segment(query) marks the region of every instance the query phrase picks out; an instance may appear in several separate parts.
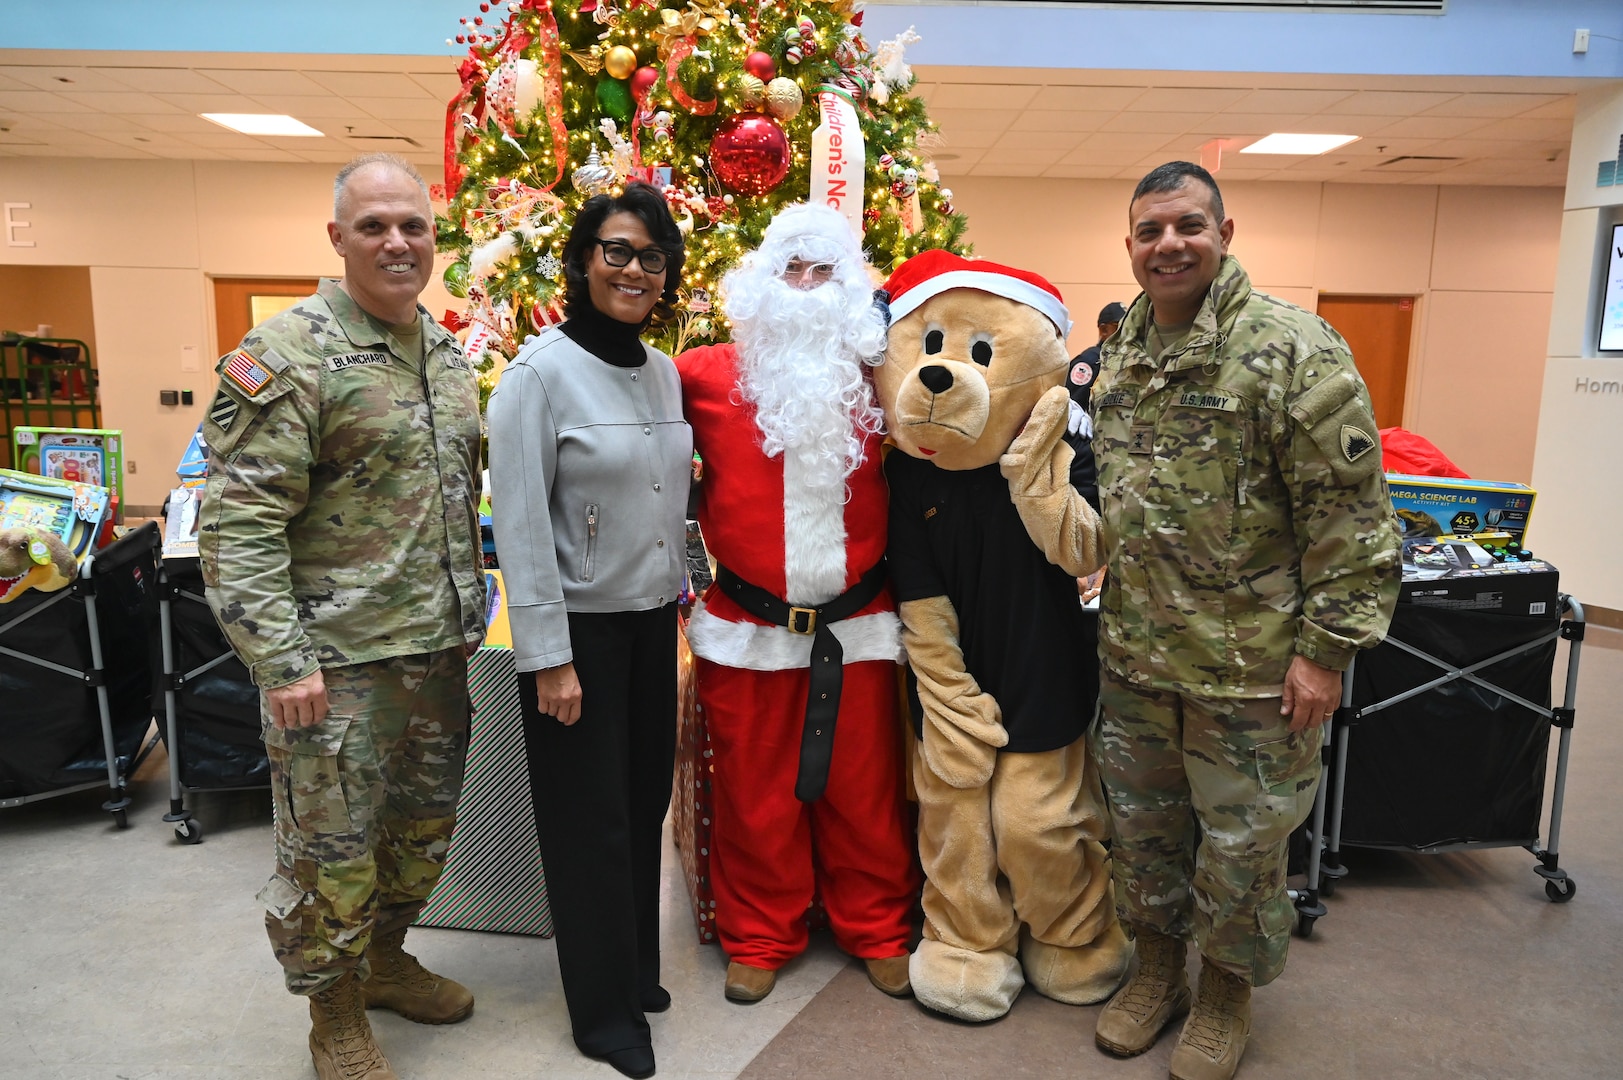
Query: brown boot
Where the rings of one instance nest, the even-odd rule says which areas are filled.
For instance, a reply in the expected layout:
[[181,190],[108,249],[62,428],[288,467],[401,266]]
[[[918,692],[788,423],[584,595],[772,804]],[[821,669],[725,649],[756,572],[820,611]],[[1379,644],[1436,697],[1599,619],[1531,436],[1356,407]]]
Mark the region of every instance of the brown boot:
[[864,962],[868,978],[871,984],[885,994],[895,997],[911,997],[911,988],[909,976],[910,955],[905,953],[895,957],[867,959]]
[[1139,967],[1133,976],[1112,998],[1102,1011],[1097,1022],[1095,1040],[1100,1049],[1118,1056],[1134,1056],[1149,1050],[1168,1024],[1189,1009],[1191,997],[1185,969],[1186,947],[1182,940],[1146,928],[1136,928],[1136,951]]
[[473,1012],[474,997],[466,987],[454,981],[431,973],[414,957],[402,949],[406,931],[402,929],[372,938],[367,955],[372,974],[361,986],[366,1008],[387,1008],[409,1020],[425,1024],[447,1024],[462,1021]]
[[1235,1074],[1247,1044],[1251,1017],[1251,986],[1244,978],[1219,969],[1208,960],[1203,960],[1195,1004],[1171,1056],[1170,1069],[1172,1080],[1230,1080]]
[[769,994],[775,985],[776,971],[743,964],[737,961],[731,961],[728,966],[724,989],[725,998],[740,1003],[751,1003],[761,1000]]
[[352,973],[345,973],[335,984],[310,996],[309,1004],[312,1026],[309,1044],[318,1080],[399,1080],[376,1044],[362,1004],[358,983]]

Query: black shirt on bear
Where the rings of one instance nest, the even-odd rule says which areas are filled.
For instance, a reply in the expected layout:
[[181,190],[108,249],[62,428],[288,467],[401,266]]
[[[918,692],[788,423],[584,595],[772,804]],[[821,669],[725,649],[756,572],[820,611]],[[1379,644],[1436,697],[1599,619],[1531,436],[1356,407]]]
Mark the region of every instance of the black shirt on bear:
[[[888,560],[897,601],[946,595],[959,617],[961,647],[969,674],[998,702],[1009,738],[1005,752],[1043,752],[1067,746],[1084,732],[1093,715],[1098,689],[1097,616],[1080,608],[1076,579],[1052,564],[1029,538],[996,463],[970,471],[948,471],[893,450],[884,461],[890,492]],[[1076,454],[1071,471],[1072,483],[1096,507],[1094,458],[1087,441],[1070,439]],[[920,707],[909,670],[908,679],[915,731],[919,732]]]

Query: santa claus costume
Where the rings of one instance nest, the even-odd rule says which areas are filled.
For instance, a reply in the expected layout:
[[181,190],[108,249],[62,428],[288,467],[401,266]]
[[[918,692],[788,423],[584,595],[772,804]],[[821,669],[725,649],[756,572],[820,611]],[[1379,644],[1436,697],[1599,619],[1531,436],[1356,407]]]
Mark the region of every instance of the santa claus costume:
[[[906,993],[906,982],[887,986],[873,961],[905,956],[918,881],[911,824],[905,801],[896,687],[901,631],[882,561],[886,544],[887,494],[879,459],[881,419],[862,366],[882,355],[885,328],[872,300],[857,241],[842,217],[825,207],[800,205],[780,212],[758,250],[745,258],[724,284],[724,306],[734,325],[734,343],[691,350],[677,357],[686,415],[704,466],[697,517],[719,576],[696,607],[687,634],[696,658],[697,696],[711,738],[713,799],[711,872],[718,937],[734,963],[772,973],[807,947],[806,910],[820,895],[838,946],[866,961],[875,984],[890,993]],[[784,281],[785,266],[823,280],[809,289]]]

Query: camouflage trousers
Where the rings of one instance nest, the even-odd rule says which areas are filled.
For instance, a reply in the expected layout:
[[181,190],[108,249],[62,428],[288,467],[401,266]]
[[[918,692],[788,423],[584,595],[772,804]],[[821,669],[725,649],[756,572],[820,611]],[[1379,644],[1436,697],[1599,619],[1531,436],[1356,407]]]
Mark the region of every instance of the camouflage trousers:
[[266,928],[290,992],[316,993],[353,968],[366,977],[365,952],[373,935],[408,927],[422,909],[444,866],[463,780],[470,715],[466,659],[461,648],[322,670],[330,704],[327,719],[309,728],[278,730],[264,720],[263,733],[270,764],[275,819],[276,871],[258,897],[266,911]]
[[1321,727],[1291,734],[1277,698],[1243,700],[1199,698],[1135,687],[1105,668],[1101,677],[1100,718],[1091,735],[1113,828],[1114,880],[1122,922],[1194,941],[1203,957],[1258,986],[1271,981],[1282,972],[1295,915],[1285,882],[1288,837],[1310,814],[1320,773]]

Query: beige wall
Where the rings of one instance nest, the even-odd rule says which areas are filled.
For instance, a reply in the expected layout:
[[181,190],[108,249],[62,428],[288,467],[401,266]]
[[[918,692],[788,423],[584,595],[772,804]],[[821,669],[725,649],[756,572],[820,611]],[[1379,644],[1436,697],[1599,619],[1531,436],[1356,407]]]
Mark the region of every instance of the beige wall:
[[53,336],[83,340],[96,356],[95,327],[91,309],[90,275],[85,267],[65,266],[22,267],[0,265],[0,330],[12,330],[25,335],[32,335],[40,324],[50,324]]
[[[1523,481],[1530,479],[1550,302],[1561,229],[1561,192],[1551,189],[1235,183],[1224,188],[1228,210],[1237,222],[1233,248],[1260,288],[1311,309],[1320,291],[1413,294],[1420,298],[1405,425],[1430,437],[1473,475]],[[293,276],[335,274],[342,268],[324,238],[333,168],[249,163],[34,160],[0,160],[0,200],[30,202],[32,249],[0,245],[0,265],[90,267],[105,424],[124,429],[135,474],[126,479],[129,505],[157,505],[173,481],[172,469],[213,391],[213,324],[210,276]],[[1076,352],[1093,341],[1092,319],[1104,303],[1136,295],[1123,243],[1131,183],[1117,181],[948,178],[979,255],[1039,271],[1060,287],[1078,324],[1070,342]],[[192,408],[160,406],[158,390],[193,389]],[[436,315],[452,304],[435,277],[422,302]],[[182,370],[183,349],[195,345],[201,371]]]
[[[0,237],[0,287],[10,279],[42,291],[60,267],[89,268],[86,310],[95,314],[88,329],[101,377],[103,424],[125,431],[126,505],[136,509],[159,506],[176,481],[173,471],[213,392],[215,348],[211,276],[337,276],[343,268],[326,239],[325,224],[330,215],[333,166],[213,162],[0,159],[0,201],[32,204],[16,216],[31,223],[16,236],[34,242],[34,247],[11,247]],[[422,301],[436,315],[454,304],[439,285],[437,272]],[[161,389],[194,390],[192,407],[159,405]],[[60,334],[70,325],[67,319],[30,317],[24,322],[54,321]]]
[[[1545,346],[1560,237],[1562,192],[1557,189],[1235,182],[1223,187],[1226,211],[1237,221],[1232,250],[1262,290],[1313,310],[1320,292],[1415,295],[1419,298],[1404,425],[1433,440],[1471,475],[1526,483],[1531,477]],[[958,206],[970,216],[969,238],[980,256],[1036,270],[1060,287],[1076,324],[1070,342],[1074,352],[1093,343],[1096,312],[1109,300],[1130,301],[1138,292],[1125,254],[1126,212],[1133,185],[1125,181],[948,179]]]

